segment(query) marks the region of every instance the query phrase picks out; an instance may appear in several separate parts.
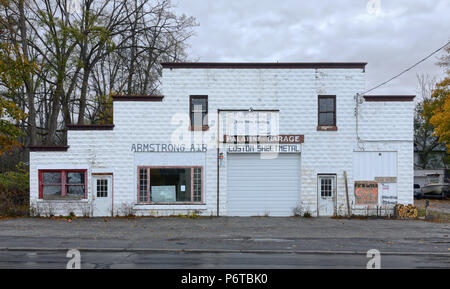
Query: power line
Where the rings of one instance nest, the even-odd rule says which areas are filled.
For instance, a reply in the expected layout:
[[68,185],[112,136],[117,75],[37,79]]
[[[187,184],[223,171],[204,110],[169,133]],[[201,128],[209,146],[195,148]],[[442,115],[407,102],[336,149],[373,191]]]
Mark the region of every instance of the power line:
[[386,84],[405,73],[412,69],[429,58],[450,44],[450,41],[447,42],[447,43],[436,50],[421,60],[405,70],[394,76],[388,80],[368,90],[361,94],[363,95],[380,87]]

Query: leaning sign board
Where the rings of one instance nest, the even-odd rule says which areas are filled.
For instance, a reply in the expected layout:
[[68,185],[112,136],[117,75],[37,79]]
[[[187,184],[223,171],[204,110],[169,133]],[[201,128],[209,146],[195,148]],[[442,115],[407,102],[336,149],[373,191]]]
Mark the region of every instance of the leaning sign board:
[[378,203],[378,183],[373,181],[355,181],[354,189],[355,191],[355,205],[377,205]]
[[379,186],[379,190],[380,200],[382,205],[396,205],[398,201],[397,190],[397,178],[395,177],[375,177],[375,181],[378,182]]

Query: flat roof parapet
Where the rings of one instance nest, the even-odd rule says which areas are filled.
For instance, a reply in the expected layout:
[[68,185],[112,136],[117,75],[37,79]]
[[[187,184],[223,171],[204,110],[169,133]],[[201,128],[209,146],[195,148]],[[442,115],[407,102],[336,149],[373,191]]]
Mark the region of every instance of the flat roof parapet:
[[161,64],[163,68],[176,69],[176,68],[183,69],[364,69],[368,62],[303,62],[267,63],[235,62],[163,62]]
[[67,151],[69,147],[70,146],[60,145],[35,145],[31,146],[27,146],[30,151],[31,152],[56,152]]
[[160,102],[163,100],[164,96],[162,95],[113,95],[112,97],[113,101],[149,101]]
[[66,126],[67,128],[67,130],[113,130],[114,126],[114,124],[82,124],[84,125],[76,124],[71,124]]
[[364,97],[365,101],[372,102],[377,102],[396,101],[413,101],[415,97],[415,95],[364,95]]

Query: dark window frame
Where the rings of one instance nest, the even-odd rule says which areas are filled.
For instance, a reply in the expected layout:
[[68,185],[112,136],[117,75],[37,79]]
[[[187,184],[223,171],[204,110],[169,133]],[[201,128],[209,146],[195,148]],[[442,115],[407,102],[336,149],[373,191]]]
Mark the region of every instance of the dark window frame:
[[[317,109],[318,113],[317,117],[318,123],[317,130],[330,130],[332,131],[337,130],[336,116],[337,114],[337,104],[336,95],[318,95],[318,104]],[[321,111],[320,103],[321,99],[333,99],[334,104],[333,111]],[[333,113],[333,124],[331,125],[324,125],[320,123],[321,119],[320,117],[321,113]]]
[[[204,204],[204,166],[137,166],[137,204],[140,205],[195,205]],[[167,202],[155,202],[151,201],[151,177],[150,170],[152,169],[191,169],[191,180],[190,185],[191,201]],[[200,169],[200,178],[201,176],[200,185],[201,192],[200,195],[200,201],[194,201],[194,169]],[[140,173],[141,169],[146,170],[147,174],[146,188],[147,192],[146,193],[147,201],[141,201],[140,196],[140,189],[141,177]]]
[[[208,122],[208,95],[190,95],[189,102],[189,110],[190,126],[190,130],[193,131],[205,131],[209,129]],[[193,105],[192,101],[195,99],[206,99],[205,116],[202,115],[202,125],[201,127],[197,126],[194,126],[193,121],[192,115],[193,109]]]
[[[62,198],[67,195],[67,186],[84,186],[84,196],[79,200],[87,199],[88,192],[87,171],[86,169],[44,169],[42,170],[38,170],[39,188],[39,199],[46,200],[60,200],[58,199],[45,199],[43,191],[44,186],[60,186],[61,190],[61,200],[65,200]],[[69,184],[67,181],[67,174],[74,172],[84,172],[84,184],[78,183],[80,184]],[[60,183],[56,184],[44,183],[43,174],[49,172],[60,173],[61,175]],[[77,200],[76,198],[72,200]]]

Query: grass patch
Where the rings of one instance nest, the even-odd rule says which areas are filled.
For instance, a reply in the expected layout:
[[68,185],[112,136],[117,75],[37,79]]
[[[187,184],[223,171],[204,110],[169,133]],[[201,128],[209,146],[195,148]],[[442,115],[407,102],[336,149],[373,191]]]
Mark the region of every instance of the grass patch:
[[[442,212],[434,211],[432,209],[428,209],[428,216],[432,217],[430,219],[426,219],[426,221],[433,222],[450,222],[450,214]],[[425,213],[425,208],[418,208],[418,217],[421,218],[425,218],[426,214]]]
[[425,217],[425,209],[424,208],[420,208],[419,206],[418,211],[418,217]]

